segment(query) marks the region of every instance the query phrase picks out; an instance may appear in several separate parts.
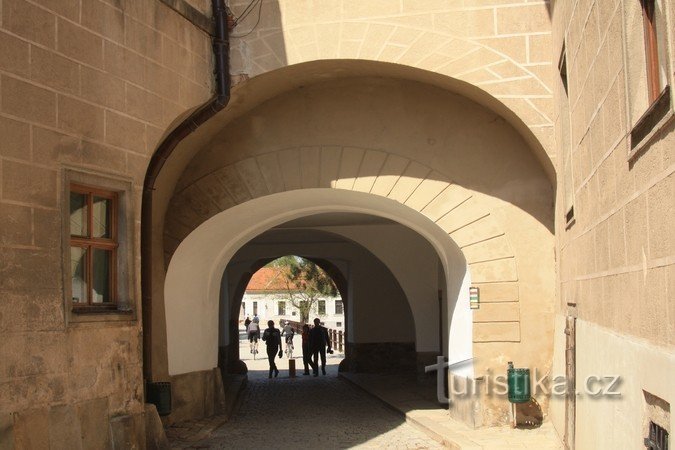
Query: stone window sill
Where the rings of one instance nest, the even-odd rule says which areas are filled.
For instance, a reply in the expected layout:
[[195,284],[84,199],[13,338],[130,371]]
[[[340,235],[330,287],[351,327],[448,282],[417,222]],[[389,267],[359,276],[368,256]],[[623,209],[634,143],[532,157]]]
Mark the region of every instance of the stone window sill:
[[72,313],[80,315],[89,315],[112,314],[131,314],[134,312],[131,310],[126,310],[118,309],[115,307],[106,307],[88,306],[86,307],[72,307]]
[[648,147],[659,133],[675,116],[671,103],[671,91],[670,86],[666,86],[657,99],[647,110],[638,121],[630,133],[630,151],[628,155],[628,161],[631,162]]
[[131,309],[119,309],[115,306],[73,306],[70,311],[68,322],[72,324],[86,322],[125,322],[134,321],[136,318],[135,310]]

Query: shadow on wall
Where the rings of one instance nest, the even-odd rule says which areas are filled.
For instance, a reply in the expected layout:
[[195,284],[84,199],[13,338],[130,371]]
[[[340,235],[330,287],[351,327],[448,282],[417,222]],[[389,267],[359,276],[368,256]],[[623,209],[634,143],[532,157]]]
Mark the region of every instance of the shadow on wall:
[[[251,73],[258,72],[252,65],[266,64],[265,58],[274,58],[275,62],[284,66],[288,64],[284,34],[280,31],[282,22],[281,11],[277,0],[234,0],[229,2],[229,7],[235,17],[235,27],[230,36],[231,42],[230,54],[231,66],[238,68],[232,71],[234,83],[246,80]],[[260,48],[250,49],[243,37],[268,36],[266,42],[274,44],[274,48],[265,50]],[[252,60],[247,57],[253,51],[260,55],[256,60]],[[270,30],[276,30],[273,35],[269,36]]]
[[[278,230],[274,233],[265,233],[253,239],[241,248],[229,262],[221,281],[219,339],[219,368],[240,374],[245,369],[240,362],[239,345],[238,318],[242,299],[247,285],[253,273],[268,262],[286,254],[296,254],[314,262],[330,275],[336,283],[343,301],[345,318],[346,354],[348,360],[344,367],[350,370],[376,372],[408,370],[413,372],[416,364],[415,341],[415,322],[410,303],[397,279],[382,261],[361,245],[334,234],[316,230],[312,231]],[[388,345],[399,358],[383,360],[385,353],[379,352],[374,359],[368,345]],[[296,242],[299,236],[308,242]],[[360,308],[355,310],[355,301]]]
[[[308,187],[337,188],[371,193],[393,199],[417,209],[431,210],[446,197],[457,196],[456,212],[477,221],[484,220],[485,212],[477,212],[472,206],[481,200],[469,190],[496,197],[529,213],[552,233],[554,188],[521,136],[500,116],[462,96],[430,85],[400,79],[367,77],[352,77],[318,83],[278,95],[222,127],[192,160],[178,181],[168,214],[165,231],[167,261],[182,239],[206,219],[229,207],[263,195]],[[344,62],[344,67],[356,70],[365,67],[389,70],[391,64],[360,62]],[[329,62],[318,62],[310,64],[317,70]],[[434,221],[443,219],[431,212],[428,217]],[[447,227],[450,233],[462,224]]]
[[[349,61],[322,61],[284,68],[245,83],[229,108],[185,141],[185,147],[167,162],[165,182],[157,187],[159,218],[172,202],[165,222],[157,225],[152,260],[161,260],[163,250],[167,263],[182,240],[212,216],[249,201],[305,188],[353,191],[345,194],[370,193],[409,207],[434,222],[463,248],[479,282],[508,284],[517,292],[511,303],[518,301],[517,275],[514,253],[505,228],[514,223],[522,223],[537,229],[529,247],[543,247],[541,228],[553,233],[553,186],[522,136],[502,116],[466,97],[424,81],[438,75],[393,64]],[[241,17],[232,42],[232,58],[247,62],[238,75],[259,72],[252,67],[268,58],[286,59],[284,37],[280,30],[269,40],[280,48],[267,53],[256,48],[257,59],[244,58],[251,49],[235,36],[250,33],[263,35],[278,27],[281,20],[278,2],[264,0],[264,4],[247,0],[230,3],[235,16]],[[157,367],[166,364],[166,335],[155,340],[165,355],[157,360]],[[156,278],[157,292],[166,284],[162,273]],[[302,77],[314,77],[312,85],[302,85]],[[163,302],[163,294],[153,296],[153,304]],[[186,298],[203,299],[192,291]],[[277,89],[276,82],[290,88]],[[155,319],[166,325],[164,316]],[[260,7],[265,12],[258,21]]]

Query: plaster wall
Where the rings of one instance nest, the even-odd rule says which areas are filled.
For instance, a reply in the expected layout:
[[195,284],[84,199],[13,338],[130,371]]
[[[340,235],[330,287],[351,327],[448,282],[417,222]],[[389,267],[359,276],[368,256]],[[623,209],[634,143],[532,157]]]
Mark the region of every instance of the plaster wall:
[[445,266],[453,259],[461,256],[442,231],[426,223],[416,214],[395,203],[362,193],[342,193],[327,189],[308,189],[298,193],[284,193],[263,197],[232,208],[212,218],[189,236],[173,258],[168,273],[165,294],[167,301],[167,315],[169,362],[169,373],[176,374],[199,370],[206,366],[215,367],[218,341],[218,302],[222,273],[227,263],[238,249],[256,235],[275,225],[306,215],[339,211],[375,214],[390,219],[396,218],[405,225],[422,234],[433,244]]
[[[372,253],[365,248],[350,242],[334,243],[306,244],[305,243],[256,245],[252,248],[245,248],[237,254],[236,262],[244,258],[256,259],[289,254],[300,254],[306,256],[326,259],[342,265],[345,269],[344,275],[350,286],[349,297],[345,300],[348,304],[346,308],[348,316],[348,337],[350,342],[361,343],[396,342],[414,343],[416,339],[415,332],[414,310],[418,306],[409,302],[400,283],[392,272]],[[228,277],[233,282],[241,277],[241,273],[247,269],[246,265],[239,267],[238,271],[228,270]],[[309,229],[304,232],[309,234]]]
[[[675,419],[672,413],[672,406],[675,402],[675,385],[672,381],[672,375],[675,370],[675,352],[671,349],[656,346],[646,340],[619,333],[585,320],[577,320],[577,387],[582,393],[577,400],[576,448],[614,448],[618,449],[639,448],[644,445],[643,440],[648,435],[645,421],[647,408],[643,390],[650,393],[670,403],[670,423],[659,423],[662,427],[672,431],[675,427]],[[613,390],[620,392],[621,396],[594,398],[583,392],[587,378],[591,376],[618,376],[622,380]],[[596,390],[603,384],[593,382],[589,384],[591,390]]]
[[[551,186],[547,175],[519,134],[499,116],[461,96],[433,87],[403,80],[360,77],[325,82],[289,92],[264,103],[220,130],[211,129],[211,143],[205,145],[181,176],[169,205],[164,228],[164,249],[167,262],[193,229],[213,215],[277,192],[298,193],[316,188],[344,192],[365,192],[403,205],[407,210],[420,212],[420,219],[442,231],[461,247],[474,284],[481,288],[482,307],[473,314],[473,347],[458,354],[478,354],[479,372],[503,370],[506,360],[547,370],[550,366],[554,287]],[[498,423],[507,419],[507,409],[500,409],[498,414],[486,418],[485,423]],[[461,281],[452,285],[459,290]]]
[[[561,310],[565,310],[567,303],[571,304],[580,318],[617,331],[649,340],[658,345],[673,346],[675,337],[672,293],[667,286],[671,279],[675,246],[671,224],[675,222],[673,214],[675,204],[673,166],[675,125],[672,121],[659,127],[659,133],[637,156],[630,153],[630,132],[636,113],[629,112],[631,77],[645,78],[643,73],[628,74],[626,63],[638,49],[627,48],[623,57],[622,44],[631,38],[624,25],[624,15],[632,15],[638,4],[626,6],[597,1],[590,9],[570,11],[562,6],[554,15],[560,34],[566,29],[571,31],[567,46],[570,71],[570,93],[572,138],[570,148],[561,148],[560,152],[572,152],[575,223],[565,229],[562,204],[557,208],[560,260]],[[591,50],[598,58],[580,62],[578,45],[595,45]],[[583,83],[575,68],[583,66],[592,82]],[[638,119],[646,107],[645,103],[636,104]],[[589,32],[598,39],[585,39]],[[609,61],[609,67],[601,66],[601,61]],[[586,27],[579,29],[577,23],[585,23]],[[577,16],[586,16],[590,22]]]
[[[320,60],[349,60],[374,61],[411,67],[458,80],[475,87],[498,101],[538,139],[549,158],[553,158],[552,93],[550,87],[553,73],[549,52],[551,27],[548,2],[541,1],[524,3],[516,0],[448,2],[423,0],[381,1],[338,0],[330,2],[276,0],[266,2],[260,14],[252,13],[238,24],[233,33],[232,46],[232,72],[252,79],[285,67]],[[250,2],[243,0],[233,0],[229,5],[236,18]]]
[[[144,444],[139,254],[140,191],[148,161],[162,135],[176,117],[209,97],[211,89],[210,38],[167,6],[155,0],[136,0],[129,2],[72,1],[43,2],[3,0],[0,21],[0,311],[0,434],[17,448],[102,448],[124,435],[137,446]],[[120,182],[129,187],[126,220],[131,224],[126,255],[131,263],[127,281],[132,314],[79,317],[72,314],[68,305],[69,265],[62,262],[69,250],[62,238],[68,227],[61,214],[69,209],[66,170],[76,171],[97,186]]]
[[[386,265],[395,277],[403,290],[412,310],[416,325],[416,351],[421,352],[432,352],[441,353],[438,340],[439,332],[439,318],[443,311],[439,311],[438,290],[444,288],[445,283],[438,285],[438,257],[435,251],[426,240],[404,228],[396,225],[375,225],[367,227],[349,226],[323,228],[342,235],[366,247]],[[381,310],[375,310],[369,322],[373,322],[374,317],[380,322],[388,322]],[[472,340],[469,332],[466,336],[467,341]]]
[[[663,121],[652,128],[652,137],[633,149],[631,143],[631,131],[649,107],[644,47],[644,35],[640,2],[598,1],[588,2],[555,2],[553,13],[553,43],[551,61],[559,60],[564,43],[567,60],[568,93],[559,80],[554,90],[556,104],[562,106],[556,111],[556,153],[571,162],[567,168],[559,164],[560,179],[569,179],[568,186],[559,187],[556,205],[556,227],[558,262],[558,314],[577,317],[587,330],[577,336],[578,377],[598,367],[589,363],[591,355],[621,375],[632,378],[627,383],[626,403],[603,401],[578,403],[577,427],[579,448],[592,441],[620,436],[632,447],[640,445],[635,430],[642,423],[641,410],[635,402],[645,373],[672,367],[670,353],[675,343],[675,235],[672,230],[675,219],[675,121]],[[673,85],[675,3],[658,1],[656,13],[667,21],[659,24],[667,71],[663,84]],[[649,342],[650,364],[641,365],[642,357],[632,350],[640,339]],[[556,336],[555,361],[564,361],[564,337]],[[608,333],[602,341],[616,351],[599,355],[601,333]],[[556,425],[562,424],[564,408],[551,410]],[[574,207],[574,221],[567,226],[565,216],[570,205]],[[591,436],[589,423],[595,423],[599,430],[614,430]],[[572,205],[560,196],[565,188],[572,192]],[[568,115],[569,129],[565,130],[563,113]],[[563,333],[563,326],[556,329],[556,333]],[[617,448],[624,446],[615,440]]]

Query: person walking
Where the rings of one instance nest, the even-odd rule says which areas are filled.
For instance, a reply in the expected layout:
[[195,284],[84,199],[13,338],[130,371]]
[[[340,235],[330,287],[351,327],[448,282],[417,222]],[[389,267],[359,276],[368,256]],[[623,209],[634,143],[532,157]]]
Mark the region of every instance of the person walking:
[[266,343],[269,366],[269,373],[268,378],[271,378],[274,371],[274,377],[278,377],[279,371],[276,366],[275,361],[278,352],[280,358],[284,352],[281,349],[281,340],[280,331],[274,327],[274,321],[270,320],[268,322],[268,328],[263,333],[262,340]]
[[258,322],[253,321],[248,324],[246,331],[248,335],[250,346],[250,350],[251,354],[257,354],[257,346],[258,340],[260,336],[260,328]]
[[312,360],[312,352],[310,348],[310,328],[308,324],[304,324],[302,331],[302,349],[303,359],[304,371],[303,375],[310,375],[309,367],[311,366],[313,371],[315,371],[315,366]]
[[245,328],[248,329],[248,327],[251,322],[251,320],[249,316],[247,316],[244,322]]
[[281,332],[281,336],[285,338],[286,349],[287,353],[287,357],[291,358],[293,347],[293,339],[295,332],[289,321],[285,321],[285,325]]
[[321,358],[321,364],[322,374],[326,375],[325,365],[326,367],[326,350],[327,348],[329,353],[332,353],[330,337],[326,328],[321,325],[319,318],[314,318],[314,326],[310,331],[309,338],[309,342],[313,357],[313,366],[314,376],[318,377],[318,363],[319,355]]

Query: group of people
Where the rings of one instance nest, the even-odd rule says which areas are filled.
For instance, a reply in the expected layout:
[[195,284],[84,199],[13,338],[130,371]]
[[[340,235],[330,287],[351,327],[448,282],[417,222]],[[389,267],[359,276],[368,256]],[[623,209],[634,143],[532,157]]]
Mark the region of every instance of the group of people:
[[[326,353],[333,354],[331,339],[327,329],[321,325],[320,319],[316,317],[312,328],[307,324],[303,325],[302,336],[302,346],[304,371],[303,375],[310,375],[310,366],[315,377],[319,375],[319,363],[320,361],[322,374],[326,376]],[[279,371],[275,362],[276,357],[282,357],[283,353],[282,344],[282,336],[286,338],[286,343],[292,344],[295,331],[287,321],[282,331],[275,328],[273,320],[268,320],[268,328],[262,332],[262,340],[265,342],[269,364],[269,378],[278,377]],[[259,318],[255,316],[252,320],[247,317],[245,324],[251,348],[251,353],[257,352],[257,343],[260,336]]]

